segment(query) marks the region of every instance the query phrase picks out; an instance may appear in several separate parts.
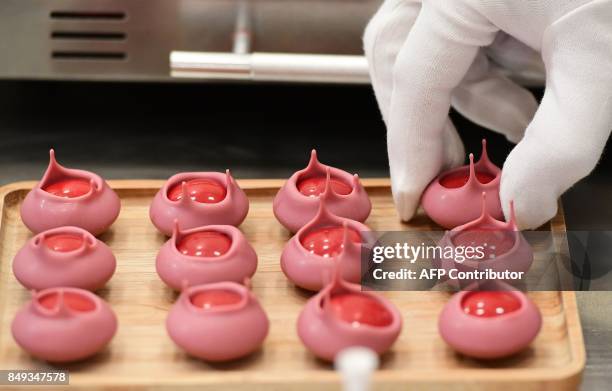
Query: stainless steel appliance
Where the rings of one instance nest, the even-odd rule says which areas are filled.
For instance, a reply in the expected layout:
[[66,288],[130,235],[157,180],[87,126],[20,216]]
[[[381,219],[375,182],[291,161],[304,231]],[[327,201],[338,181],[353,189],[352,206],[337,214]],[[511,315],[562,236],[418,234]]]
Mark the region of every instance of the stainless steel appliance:
[[368,82],[367,69],[362,53],[361,36],[367,21],[379,5],[381,0],[0,0],[0,79],[147,80],[161,81],[179,78],[206,80],[230,79],[299,81],[308,82]]

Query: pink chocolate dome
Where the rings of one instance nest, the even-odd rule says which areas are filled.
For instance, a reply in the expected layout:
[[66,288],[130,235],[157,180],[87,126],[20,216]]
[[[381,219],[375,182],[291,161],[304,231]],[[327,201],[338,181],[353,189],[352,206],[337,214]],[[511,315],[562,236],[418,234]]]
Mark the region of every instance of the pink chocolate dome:
[[157,272],[161,279],[173,289],[178,290],[191,286],[224,281],[242,282],[254,274],[257,267],[257,255],[240,230],[234,226],[224,225],[211,225],[180,231],[177,224],[170,239],[162,246],[157,256],[156,263]]
[[484,191],[487,195],[487,212],[497,219],[503,219],[503,214],[500,202],[499,193],[501,170],[489,160],[486,149],[486,141],[482,140],[483,147],[480,160],[475,164],[473,154],[469,155],[470,165],[456,168],[441,174],[431,182],[423,194],[421,201],[423,207],[427,215],[440,226],[450,229],[464,224],[476,219],[480,215],[481,207],[481,200],[480,196]]
[[168,236],[172,234],[175,219],[183,229],[189,229],[207,225],[240,225],[247,215],[249,208],[247,196],[235,181],[227,169],[226,174],[215,172],[202,172],[180,173],[173,176],[168,180],[155,196],[150,207],[150,219],[159,231]]
[[441,312],[438,323],[440,335],[455,350],[468,356],[483,359],[492,359],[506,357],[525,349],[535,338],[539,332],[542,322],[541,314],[536,306],[524,293],[517,291],[506,285],[498,285],[501,290],[487,291],[464,291],[457,293],[450,299]]
[[88,171],[66,168],[57,163],[53,149],[50,152],[50,160],[49,165],[43,177],[27,195],[21,207],[21,216],[24,223],[32,232],[37,233],[50,229],[63,226],[74,226],[82,228],[90,232],[94,235],[98,235],[108,229],[118,216],[120,211],[120,201],[117,195],[100,176]]
[[[451,270],[464,272],[489,270],[502,273],[506,271],[510,272],[523,273],[523,277],[505,281],[513,285],[522,281],[533,264],[534,256],[532,248],[517,227],[513,204],[510,204],[511,216],[509,222],[499,221],[491,216],[486,207],[486,192],[481,194],[482,210],[480,217],[468,223],[446,232],[439,244],[440,248],[464,247],[481,248],[483,257],[479,258],[464,259],[460,262],[454,259],[436,259],[436,267],[446,270],[446,276],[450,275]],[[446,282],[450,286],[456,288],[465,287],[477,281],[468,279],[453,279]]]
[[388,350],[399,336],[402,325],[402,319],[398,310],[392,303],[381,296],[366,291],[362,291],[359,285],[349,283],[335,276],[334,280],[308,301],[299,316],[297,327],[298,334],[303,343],[315,356],[328,361],[333,361],[336,354],[348,347],[361,346],[369,348],[381,355]]
[[281,267],[286,276],[299,287],[317,292],[325,285],[323,276],[333,274],[333,270],[338,266],[342,272],[342,277],[348,281],[359,284],[361,277],[361,246],[363,233],[371,231],[368,227],[357,221],[335,216],[321,203],[318,213],[313,220],[300,229],[286,244],[281,256]]
[[315,217],[319,208],[320,200],[324,199],[325,204],[333,214],[350,219],[362,222],[366,220],[371,210],[370,200],[357,175],[352,175],[342,170],[319,163],[315,150],[313,150],[309,164],[306,168],[293,174],[279,191],[274,199],[273,208],[274,213],[279,222],[291,232],[296,232]]
[[96,290],[103,287],[112,276],[116,267],[116,260],[110,248],[87,231],[77,227],[59,227],[42,232],[30,239],[19,251],[14,258],[12,267],[15,276],[25,288],[38,290],[55,287],[72,287],[90,290]]
[[107,303],[91,292],[76,288],[57,287],[40,291],[34,294],[32,299],[18,311],[11,325],[12,334],[17,344],[33,356],[40,359],[52,362],[67,362],[80,360],[91,356],[103,349],[113,337],[117,328],[117,318]]
[[269,323],[267,316],[257,299],[247,287],[233,282],[221,282],[190,287],[184,290],[170,311],[166,323],[167,330],[170,337],[177,345],[191,355],[207,361],[228,361],[249,355],[258,349],[262,344],[268,333]]

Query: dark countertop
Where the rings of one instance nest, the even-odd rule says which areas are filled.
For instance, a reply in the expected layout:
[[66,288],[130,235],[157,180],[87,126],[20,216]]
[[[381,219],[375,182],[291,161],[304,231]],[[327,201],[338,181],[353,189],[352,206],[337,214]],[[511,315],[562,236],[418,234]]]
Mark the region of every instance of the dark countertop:
[[[49,147],[54,147],[59,161],[67,165],[92,170],[107,178],[165,178],[179,171],[232,169],[235,176],[241,178],[286,177],[306,163],[309,150],[316,146],[322,161],[360,173],[362,177],[388,176],[384,126],[380,118],[372,92],[365,87],[266,85],[174,84],[111,84],[0,82],[0,185],[14,181],[38,179],[46,167]],[[612,379],[612,314],[605,310],[612,306],[612,292],[582,292],[578,296],[588,358],[583,390],[607,389]],[[580,182],[563,197],[568,228],[574,230],[609,230],[612,225],[612,154],[607,154],[590,177]],[[501,136],[484,130],[453,113],[453,118],[466,144],[466,150],[479,153],[481,137],[488,137],[491,157],[500,166],[512,146]]]

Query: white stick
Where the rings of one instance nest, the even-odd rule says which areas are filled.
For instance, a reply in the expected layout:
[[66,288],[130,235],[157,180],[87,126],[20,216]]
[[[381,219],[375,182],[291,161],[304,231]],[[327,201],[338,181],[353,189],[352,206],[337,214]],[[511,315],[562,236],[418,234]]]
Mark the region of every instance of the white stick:
[[378,368],[379,362],[378,355],[371,349],[363,347],[351,347],[342,351],[336,356],[335,363],[335,367],[340,373],[342,377],[343,387],[344,391],[368,391],[370,387],[371,374]]

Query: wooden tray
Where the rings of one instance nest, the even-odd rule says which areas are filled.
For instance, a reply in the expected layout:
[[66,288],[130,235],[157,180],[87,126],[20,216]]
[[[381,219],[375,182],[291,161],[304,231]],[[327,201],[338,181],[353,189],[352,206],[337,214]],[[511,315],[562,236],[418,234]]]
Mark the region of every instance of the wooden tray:
[[[157,277],[154,265],[155,255],[165,238],[155,230],[148,217],[149,204],[163,181],[109,181],[122,199],[122,212],[112,228],[100,238],[113,248],[118,261],[116,274],[100,295],[112,305],[119,318],[119,331],[108,349],[87,361],[69,366],[71,389],[174,389],[181,387],[202,390],[252,390],[265,389],[322,391],[340,388],[339,378],[329,365],[317,360],[304,349],[296,334],[296,318],[309,295],[293,287],[280,270],[279,259],[283,246],[290,237],[272,215],[272,198],[282,184],[282,180],[250,180],[238,181],[250,198],[250,213],[241,227],[259,255],[259,268],[253,280],[253,290],[260,299],[271,320],[270,333],[262,350],[247,358],[233,363],[212,365],[190,358],[177,348],[167,336],[164,324],[167,313],[176,297]],[[543,329],[529,350],[512,358],[488,363],[469,359],[456,354],[442,341],[437,332],[437,315],[449,296],[441,292],[386,292],[386,296],[398,306],[404,315],[404,329],[392,351],[383,357],[381,368],[374,376],[375,390],[419,389],[483,390],[495,387],[499,390],[561,390],[578,388],[585,361],[585,354],[574,292],[537,292],[529,294],[543,312]],[[22,182],[0,188],[1,223],[0,228],[0,369],[44,368],[48,364],[32,359],[15,344],[10,333],[10,324],[17,309],[28,300],[29,294],[11,274],[12,257],[31,235],[20,220],[19,205],[34,182]],[[363,182],[373,202],[373,212],[367,223],[373,230],[404,230],[437,229],[422,213],[409,224],[398,222],[391,199],[388,179],[370,179]],[[565,230],[562,216],[558,216],[551,225],[554,230]]]

